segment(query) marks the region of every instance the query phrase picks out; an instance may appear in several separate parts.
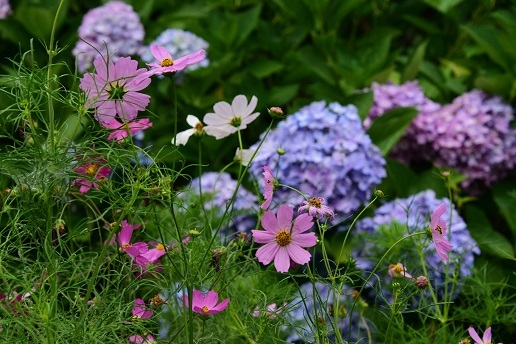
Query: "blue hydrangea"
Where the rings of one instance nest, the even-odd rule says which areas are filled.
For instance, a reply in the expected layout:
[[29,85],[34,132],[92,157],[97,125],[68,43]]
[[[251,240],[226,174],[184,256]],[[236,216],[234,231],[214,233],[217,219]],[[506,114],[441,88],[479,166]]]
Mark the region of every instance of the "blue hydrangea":
[[0,19],[4,19],[8,17],[12,14],[12,10],[10,4],[8,0],[0,0]]
[[[334,292],[329,285],[317,282],[315,284],[316,292],[319,297],[316,297],[317,302],[314,302],[313,286],[311,282],[307,282],[300,286],[301,294],[304,297],[299,296],[291,302],[294,308],[285,316],[290,323],[288,328],[289,334],[285,340],[290,343],[305,343],[314,341],[317,331],[312,321],[316,322],[318,317],[325,318],[325,326],[328,331],[333,332],[333,328],[329,320],[335,320],[330,312],[334,302]],[[348,334],[351,342],[355,342],[363,338],[367,338],[367,333],[364,321],[368,324],[369,330],[373,326],[366,318],[360,319],[360,314],[356,305],[351,316],[351,333],[349,333],[350,311],[354,301],[352,297],[353,290],[345,285],[340,294],[339,305],[343,305],[348,315],[338,321],[337,326],[341,333],[344,340],[348,340]],[[335,338],[335,333],[330,333],[328,337],[333,343]],[[333,309],[334,312],[338,310]]]
[[[264,165],[269,166],[281,183],[298,189],[308,197],[322,197],[326,199],[327,205],[335,211],[337,220],[349,215],[370,199],[372,191],[386,175],[384,167],[385,163],[380,151],[365,132],[355,106],[351,105],[345,106],[335,103],[327,104],[323,101],[311,103],[278,124],[277,128],[273,129],[265,140],[250,168],[251,173],[263,184],[262,175]],[[298,207],[304,199],[295,192],[284,187],[274,192],[272,205],[286,202]],[[276,153],[278,148],[284,149],[285,154],[280,156]],[[251,148],[256,150],[258,143]]]
[[[173,58],[174,59],[190,54],[201,49],[207,50],[209,44],[201,38],[190,32],[179,29],[166,29],[157,37],[155,41],[151,42],[151,44],[157,44],[167,49]],[[143,61],[147,63],[155,62],[155,60],[150,51],[149,46],[144,47],[140,50],[140,54]],[[206,58],[200,62],[186,67],[185,70],[192,71],[201,67],[207,67],[210,61]]]
[[93,9],[86,13],[78,30],[78,34],[81,39],[76,44],[72,52],[77,58],[79,71],[82,72],[92,66],[93,61],[99,54],[98,50],[104,57],[108,52],[111,59],[116,60],[120,57],[130,56],[138,53],[140,49],[145,34],[143,26],[137,13],[133,11],[132,7],[120,1],[113,1],[101,6]]
[[[417,246],[424,247],[424,255],[425,265],[434,288],[442,292],[445,284],[446,272],[450,278],[456,274],[459,282],[454,295],[458,295],[461,284],[467,276],[472,274],[475,254],[481,254],[476,242],[471,236],[464,221],[453,207],[450,215],[450,203],[447,198],[437,199],[434,190],[427,190],[405,199],[398,199],[384,204],[376,210],[373,217],[358,221],[351,233],[354,238],[354,256],[357,260],[357,267],[366,271],[371,271],[391,244],[407,234],[426,230],[429,225],[430,214],[443,202],[447,209],[442,218],[449,226],[448,235],[452,248],[449,254],[449,264],[448,269],[437,255],[433,242],[423,235],[415,237],[414,241],[408,239],[395,250],[393,255],[389,256],[382,264],[375,273],[385,281],[391,281],[388,272],[389,264],[403,263],[407,267],[407,272],[416,277],[423,273],[420,257],[417,252]],[[384,295],[388,298],[389,292],[384,290]]]
[[[224,212],[228,201],[230,201],[237,186],[237,181],[232,178],[228,173],[206,172],[200,177],[204,204],[204,208],[211,219],[220,219]],[[256,218],[250,215],[256,213],[258,208],[258,201],[257,196],[247,190],[241,185],[238,190],[234,203],[228,212],[230,220],[230,228],[245,232],[255,228],[256,224]],[[194,194],[199,194],[199,178],[195,178],[190,182],[190,187]],[[218,225],[218,221],[211,225]]]

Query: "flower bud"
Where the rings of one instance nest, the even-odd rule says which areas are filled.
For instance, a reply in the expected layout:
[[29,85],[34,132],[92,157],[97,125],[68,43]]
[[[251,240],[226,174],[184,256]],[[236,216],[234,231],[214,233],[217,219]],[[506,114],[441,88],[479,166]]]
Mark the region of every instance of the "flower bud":
[[271,117],[275,119],[284,119],[286,116],[284,114],[283,110],[279,107],[271,107],[268,111]]
[[381,198],[385,197],[385,196],[382,190],[378,189],[377,188],[374,192],[375,197]]
[[281,156],[285,154],[287,152],[282,148],[278,148],[277,150],[277,154]]
[[418,288],[423,289],[427,288],[429,281],[427,277],[423,276],[420,276],[416,278],[415,283],[416,284]]

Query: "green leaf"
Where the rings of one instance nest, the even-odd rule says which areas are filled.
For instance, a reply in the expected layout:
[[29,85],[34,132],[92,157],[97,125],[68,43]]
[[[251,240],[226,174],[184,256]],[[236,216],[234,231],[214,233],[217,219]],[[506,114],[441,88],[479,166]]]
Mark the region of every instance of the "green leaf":
[[443,13],[447,13],[448,11],[460,3],[465,0],[424,0],[424,2],[433,7],[439,11]]
[[497,257],[514,259],[514,250],[510,242],[502,235],[494,230],[493,229],[486,215],[483,211],[484,210],[469,204],[464,207],[465,211],[465,215],[468,225],[468,229],[475,240],[476,240],[479,247],[482,252],[486,252]]
[[324,56],[317,51],[314,47],[305,47],[297,52],[299,58],[305,66],[311,70],[330,85],[335,85],[335,80],[331,70],[327,66],[327,62]]
[[356,106],[358,110],[359,115],[362,121],[368,116],[371,107],[373,106],[374,96],[373,92],[365,92],[363,93],[356,93],[349,96],[343,99],[342,104],[352,104]]
[[503,181],[497,184],[492,188],[493,197],[500,210],[500,211],[506,220],[512,232],[514,237],[516,237],[516,182],[512,181]]
[[284,67],[281,63],[273,60],[260,60],[248,65],[249,71],[257,78],[261,79],[269,76],[277,72],[281,71]]
[[246,41],[251,32],[257,27],[262,6],[258,5],[250,9],[237,15],[235,19],[238,24],[238,35],[235,43],[238,48],[242,43]]
[[269,102],[275,106],[279,105],[281,106],[291,101],[291,100],[298,92],[299,88],[299,84],[291,84],[293,85],[278,86],[271,88],[270,93]]
[[404,82],[415,79],[419,72],[420,66],[424,58],[428,42],[427,40],[418,45],[413,54],[407,64],[402,74],[402,81]]
[[372,126],[369,128],[368,133],[374,144],[380,148],[383,156],[386,156],[403,135],[413,119],[417,116],[418,112],[416,108],[398,108],[385,113],[380,117],[374,120]]

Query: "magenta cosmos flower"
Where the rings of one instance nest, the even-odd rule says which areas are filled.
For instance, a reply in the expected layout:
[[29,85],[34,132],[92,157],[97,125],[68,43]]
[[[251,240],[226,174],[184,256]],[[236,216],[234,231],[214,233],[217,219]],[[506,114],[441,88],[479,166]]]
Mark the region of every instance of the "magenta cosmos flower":
[[313,232],[306,233],[313,225],[313,218],[309,215],[305,213],[300,215],[293,221],[293,208],[288,205],[282,205],[278,208],[277,217],[270,210],[265,213],[260,221],[265,230],[252,230],[253,237],[255,242],[266,244],[257,250],[256,256],[261,263],[268,265],[273,259],[275,267],[278,272],[287,272],[291,265],[291,260],[296,263],[302,265],[308,263],[311,258],[311,254],[303,248],[316,246],[317,238]]
[[139,228],[140,226],[139,224],[135,225],[131,225],[124,219],[121,224],[122,229],[117,235],[118,243],[122,251],[126,252],[130,256],[133,258],[140,256],[148,251],[148,247],[147,243],[143,242],[137,242],[133,244],[130,243],[133,234],[133,230]]
[[265,191],[263,195],[265,200],[263,204],[259,207],[262,209],[267,210],[271,203],[274,190],[275,186],[275,179],[273,174],[271,170],[268,166],[263,166],[264,171],[263,173],[265,185],[264,187],[264,191]]
[[132,335],[129,339],[130,342],[133,343],[140,344],[144,344],[157,343],[156,339],[150,334],[147,334],[146,338],[143,337],[139,335]]
[[102,181],[110,175],[111,170],[108,166],[104,166],[106,160],[102,158],[96,157],[89,157],[88,160],[74,170],[78,173],[85,175],[89,179],[83,178],[78,178],[73,182],[72,186],[80,186],[79,191],[84,194],[88,192],[92,188],[98,189],[99,185],[98,186],[97,181]]
[[145,301],[139,298],[134,300],[134,305],[132,311],[132,318],[135,319],[146,319],[150,318],[153,314],[152,310],[146,308]]
[[445,264],[448,260],[448,256],[447,252],[451,250],[452,246],[450,242],[445,237],[447,229],[446,222],[440,218],[446,210],[444,203],[441,203],[435,210],[431,216],[431,227],[430,225],[432,239],[435,244],[437,254]]
[[148,105],[150,100],[150,96],[139,92],[147,87],[151,81],[149,77],[141,76],[147,70],[144,68],[138,69],[138,62],[128,57],[123,57],[114,62],[111,60],[106,61],[99,55],[94,62],[96,73],[86,73],[80,83],[80,88],[86,93],[87,99],[85,107],[96,108],[95,118],[102,123],[108,123],[112,121],[116,115],[126,123],[136,118],[139,111],[143,111]]
[[483,338],[481,339],[473,327],[471,327],[467,330],[474,341],[474,344],[491,344],[492,339],[491,328],[492,327],[487,328],[483,335]]
[[324,204],[325,203],[325,199],[321,197],[314,197],[305,202],[299,207],[298,212],[300,213],[304,211],[307,211],[309,215],[315,218],[321,219],[325,216],[330,219],[334,219],[334,213],[332,209]]
[[389,267],[389,271],[388,271],[391,278],[398,277],[405,277],[411,279],[412,277],[407,271],[406,267],[401,263],[396,263],[398,264],[391,264]]
[[253,113],[257,104],[257,99],[254,95],[248,105],[247,98],[243,95],[237,95],[233,100],[231,105],[226,102],[217,102],[214,106],[215,113],[207,113],[204,117],[203,121],[207,124],[204,129],[208,135],[213,136],[217,139],[221,139],[241,130],[245,129],[248,125],[258,117],[260,113],[257,112]]
[[197,50],[193,53],[184,56],[179,58],[175,61],[173,60],[171,55],[167,49],[157,44],[151,44],[150,49],[151,53],[158,61],[147,65],[152,68],[144,75],[149,76],[157,74],[171,73],[179,71],[189,66],[200,62],[206,58],[206,53],[204,49]]
[[115,130],[108,136],[108,140],[116,139],[117,141],[121,141],[128,136],[147,129],[153,125],[148,118],[142,118],[144,119],[129,121],[130,122],[121,123],[114,119],[107,123],[101,122],[101,125],[108,129]]
[[[209,315],[216,314],[226,309],[231,299],[227,298],[217,305],[218,299],[218,293],[209,290],[205,296],[201,291],[197,290],[193,290],[192,305],[192,311],[198,313],[202,315]],[[184,294],[183,300],[185,307],[189,308],[188,296]]]

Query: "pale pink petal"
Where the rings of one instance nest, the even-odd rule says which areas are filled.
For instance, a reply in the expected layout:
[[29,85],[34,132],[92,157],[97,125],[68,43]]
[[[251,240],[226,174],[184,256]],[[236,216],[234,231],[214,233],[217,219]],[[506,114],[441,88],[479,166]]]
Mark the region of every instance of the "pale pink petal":
[[252,230],[252,235],[255,243],[265,243],[274,242],[275,240],[276,234],[270,231],[256,230]]
[[312,228],[313,224],[313,217],[306,213],[304,213],[300,215],[294,220],[294,224],[293,229],[299,232],[300,233],[302,233]]
[[292,223],[293,212],[293,208],[291,206],[284,204],[285,205],[280,205],[277,212],[277,218],[278,224],[280,229],[283,229],[290,230]]
[[243,95],[237,95],[233,100],[231,106],[233,110],[234,115],[237,116],[244,117],[244,115],[246,115],[245,111],[246,111],[248,103],[247,98]]
[[171,140],[171,143],[175,145],[185,145],[188,141],[191,136],[195,134],[196,130],[194,129],[187,129],[187,130],[180,132],[176,135],[176,137]]
[[281,227],[279,225],[277,220],[272,211],[271,212],[270,210],[265,212],[261,219],[261,223],[264,229],[271,232],[275,234],[279,231]]
[[151,44],[150,46],[150,50],[151,54],[161,63],[166,58],[168,58],[172,60],[172,56],[170,54],[167,49],[157,44]]
[[290,258],[288,253],[286,247],[279,247],[279,245],[277,245],[279,249],[274,259],[274,263],[275,267],[278,272],[288,272],[288,271],[290,267]]
[[432,215],[431,216],[431,228],[434,229],[437,227],[438,223],[438,221],[442,215],[443,215],[446,210],[445,204],[443,203],[441,203],[434,211]]
[[[232,119],[235,115],[232,108],[230,104],[224,101],[220,101],[215,104],[213,108],[214,108],[215,113],[220,117],[225,119],[228,121]],[[209,124],[208,122],[205,123]]]
[[112,119],[112,120],[106,123],[107,122],[100,122],[100,124],[104,127],[108,129],[112,129],[113,130],[121,128],[123,125],[123,123],[119,122],[115,119]]
[[475,344],[482,344],[484,343],[477,333],[473,327],[467,328],[470,335],[475,342]]
[[192,127],[195,128],[200,121],[196,116],[189,114],[186,119],[187,123]]
[[218,140],[226,137],[236,132],[237,130],[238,129],[232,126],[205,126],[203,129],[207,135],[213,136]]
[[256,258],[257,256],[259,262],[263,263],[264,265],[268,265],[276,256],[279,250],[280,246],[275,242],[271,242],[271,243],[266,244],[259,248],[256,252]]
[[268,209],[272,201],[273,192],[272,190],[270,191],[266,191],[263,195],[265,200],[261,206],[260,204],[260,208],[264,210]]
[[490,327],[486,329],[484,333],[483,338],[484,343],[490,343],[492,338],[491,331],[491,327]]
[[247,123],[248,124],[255,120],[260,114],[261,113],[255,113],[251,115],[246,117],[243,117],[241,123],[240,127],[241,129],[245,129],[247,127]]
[[170,67],[175,66],[176,70],[181,70],[190,65],[195,64],[200,62],[206,58],[206,53],[204,49],[201,49],[185,56],[181,57],[174,61],[174,65]]
[[251,100],[245,111],[245,114],[246,116],[250,114],[255,110],[257,103],[257,98],[256,96],[252,96]]
[[315,246],[317,242],[317,238],[315,234],[316,233],[311,232],[309,233],[299,234],[293,234],[292,237],[292,243],[296,244],[302,247],[310,247]]
[[306,250],[300,247],[293,243],[288,244],[286,247],[288,254],[293,261],[299,264],[303,265],[309,262],[311,258],[311,254]]

